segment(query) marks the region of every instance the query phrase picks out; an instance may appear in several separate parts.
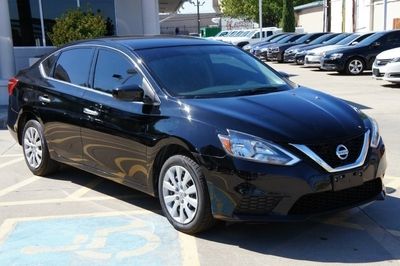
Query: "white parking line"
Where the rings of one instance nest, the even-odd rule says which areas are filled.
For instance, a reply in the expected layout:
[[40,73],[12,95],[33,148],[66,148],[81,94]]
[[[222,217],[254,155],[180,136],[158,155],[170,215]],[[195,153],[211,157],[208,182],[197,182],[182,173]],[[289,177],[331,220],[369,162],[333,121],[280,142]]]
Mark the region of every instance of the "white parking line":
[[200,266],[200,262],[199,260],[197,246],[196,242],[196,238],[192,236],[179,232],[179,236],[181,249],[182,253],[182,265],[185,266]]
[[3,168],[7,166],[11,165],[15,163],[20,162],[24,160],[24,157],[20,157],[22,158],[17,158],[4,163],[0,164],[0,168]]
[[13,185],[8,187],[1,190],[0,191],[0,197],[1,197],[10,193],[22,187],[32,183],[36,181],[42,177],[37,176],[33,176],[29,178],[17,183]]

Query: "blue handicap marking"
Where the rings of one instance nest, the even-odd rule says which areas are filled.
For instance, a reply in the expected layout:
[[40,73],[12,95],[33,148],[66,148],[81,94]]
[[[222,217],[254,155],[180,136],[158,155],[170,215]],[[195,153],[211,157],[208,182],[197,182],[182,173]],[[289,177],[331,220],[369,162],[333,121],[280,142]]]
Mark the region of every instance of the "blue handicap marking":
[[127,215],[116,216],[59,218],[18,222],[14,229],[0,247],[0,265],[147,265],[181,265],[182,254],[177,231],[172,228],[163,216],[151,214]]

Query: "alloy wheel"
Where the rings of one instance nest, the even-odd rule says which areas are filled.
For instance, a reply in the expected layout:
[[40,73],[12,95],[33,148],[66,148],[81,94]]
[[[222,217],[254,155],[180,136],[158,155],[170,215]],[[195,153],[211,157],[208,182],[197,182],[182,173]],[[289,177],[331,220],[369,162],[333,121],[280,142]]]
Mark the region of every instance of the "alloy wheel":
[[29,127],[25,132],[24,139],[24,153],[28,163],[30,167],[36,169],[41,165],[42,159],[42,142],[41,137],[37,129],[33,127]]
[[163,178],[162,190],[164,203],[169,214],[174,220],[182,224],[187,224],[191,222],[194,218],[196,214],[198,207],[198,193],[196,185],[193,178],[187,169],[181,166],[175,165],[169,168],[166,172]]
[[355,59],[351,60],[348,66],[348,69],[351,74],[355,75],[359,74],[363,71],[364,65],[363,67],[363,62],[360,62],[362,61],[358,59]]

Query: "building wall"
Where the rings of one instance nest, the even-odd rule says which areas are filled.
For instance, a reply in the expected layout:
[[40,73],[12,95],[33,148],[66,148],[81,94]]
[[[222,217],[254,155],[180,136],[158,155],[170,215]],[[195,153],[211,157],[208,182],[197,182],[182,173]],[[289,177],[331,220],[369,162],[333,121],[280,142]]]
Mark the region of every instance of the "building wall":
[[318,6],[320,7],[315,7],[306,9],[296,12],[297,22],[297,26],[299,27],[303,27],[306,33],[307,32],[319,32],[323,31],[323,10],[322,6]]
[[[384,30],[384,17],[383,0],[354,0],[355,5],[355,13],[356,23],[354,31],[362,32],[369,31],[377,31]],[[345,26],[344,31],[353,32],[353,0],[332,0],[331,9],[331,30],[334,32],[338,32],[342,31],[343,12],[342,11],[342,1],[345,1]],[[387,30],[393,29],[393,20],[396,18],[400,18],[400,0],[388,0],[387,9]]]
[[[162,34],[175,34],[175,29],[179,27],[179,33],[182,34],[197,33],[197,14],[178,14],[168,18],[168,15],[161,15],[160,18],[161,23],[160,24],[160,30]],[[204,27],[212,25],[217,25],[210,20],[218,16],[214,13],[200,13],[200,27]]]

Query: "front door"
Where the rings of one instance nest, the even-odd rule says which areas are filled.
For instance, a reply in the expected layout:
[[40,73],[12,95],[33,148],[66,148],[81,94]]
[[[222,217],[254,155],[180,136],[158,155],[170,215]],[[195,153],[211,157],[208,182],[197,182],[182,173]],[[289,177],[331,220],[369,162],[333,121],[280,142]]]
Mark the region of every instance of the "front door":
[[112,97],[112,90],[117,87],[135,84],[142,86],[146,86],[144,79],[136,70],[129,58],[120,52],[105,48],[100,48],[96,54],[96,62],[93,70],[92,89],[85,92],[84,96],[85,106],[83,110],[85,114],[82,126],[83,158],[85,164],[94,168],[102,174],[118,182],[127,184],[137,188],[145,187],[147,183],[148,169],[146,157],[146,131],[148,120],[144,104],[119,100]]

